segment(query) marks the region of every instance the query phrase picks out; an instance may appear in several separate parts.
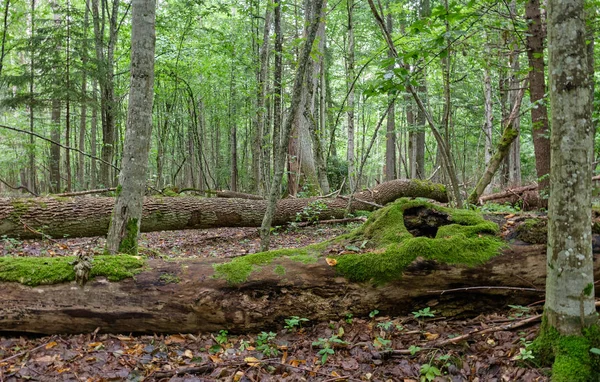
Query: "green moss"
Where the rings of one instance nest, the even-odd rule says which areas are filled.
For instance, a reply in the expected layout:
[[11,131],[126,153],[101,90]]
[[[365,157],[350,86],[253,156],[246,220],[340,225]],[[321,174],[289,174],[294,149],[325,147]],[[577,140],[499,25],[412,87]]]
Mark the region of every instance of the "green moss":
[[[73,255],[68,257],[0,257],[0,280],[7,282],[16,282],[27,285],[32,286],[43,284],[54,284],[72,281],[75,279],[75,275],[72,263],[75,259]],[[103,276],[107,277],[110,281],[116,281],[133,276],[141,271],[144,261],[140,258],[128,255],[124,255],[108,256],[102,255],[94,257],[90,277]]]
[[556,328],[549,326],[544,315],[539,335],[530,347],[539,366],[548,366],[552,365],[552,382],[578,382],[595,381],[599,380],[600,374],[600,356],[590,353],[591,348],[600,346],[600,328],[597,324],[583,330],[582,336],[564,336],[560,334]]
[[[285,257],[295,261],[308,262],[316,262],[321,253],[328,253],[327,249],[332,246],[337,249],[350,245],[366,249],[366,253],[343,254],[335,257],[337,261],[335,268],[340,274],[354,281],[372,281],[378,284],[401,278],[404,269],[418,258],[435,261],[446,264],[464,264],[471,266],[482,264],[499,253],[504,244],[502,240],[495,236],[499,230],[496,224],[485,220],[478,212],[465,210],[456,210],[436,205],[420,199],[408,199],[404,198],[371,214],[366,223],[353,232],[319,244],[299,249],[288,249],[259,253],[237,258],[228,263],[215,265],[215,277],[224,279],[233,284],[244,282],[252,272],[270,263],[276,258]],[[448,215],[451,224],[439,227],[435,238],[415,237],[404,226],[404,210],[417,207],[425,207]]]
[[[401,199],[391,205],[372,214],[371,218],[360,228],[341,239],[347,241],[355,241],[363,238],[369,240],[369,247],[376,249],[368,253],[356,254],[347,254],[337,257],[336,269],[343,275],[354,281],[373,281],[378,284],[401,278],[403,270],[418,258],[436,261],[447,264],[465,264],[471,266],[482,264],[492,257],[497,255],[505,244],[494,235],[498,232],[498,227],[495,223],[487,221],[478,213],[473,211],[451,209],[420,200]],[[404,226],[404,210],[421,206],[435,210],[449,215],[453,223],[439,227],[435,238],[421,237],[413,237]]]
[[20,219],[20,217],[28,212],[30,207],[34,202],[30,200],[26,199],[12,199],[10,203],[13,208],[13,211],[9,214],[9,218],[14,219]]
[[257,270],[264,266],[269,265],[274,259],[284,257],[294,261],[305,263],[313,263],[317,261],[322,245],[312,246],[301,248],[296,248],[282,249],[252,254],[236,258],[229,262],[221,264],[214,264],[213,267],[215,271],[213,277],[224,279],[231,284],[238,284],[246,281],[252,272]]
[[587,284],[583,291],[584,295],[586,296],[590,296],[594,288],[594,287],[593,283],[588,283],[590,284]]
[[138,252],[138,219],[132,218],[127,221],[126,225],[125,236],[121,240],[119,244],[119,252],[128,254],[136,256]]
[[545,244],[547,241],[547,221],[540,219],[527,219],[516,228],[517,238],[527,243],[536,244]]
[[282,265],[277,265],[274,269],[273,271],[276,275],[283,276],[286,274],[286,271],[285,267],[281,266]]
[[115,191],[115,196],[117,196],[118,197],[121,193],[122,189],[122,185],[119,184],[116,188]]
[[163,273],[158,279],[166,284],[173,283],[178,283],[180,282],[180,278],[177,275],[169,273]]

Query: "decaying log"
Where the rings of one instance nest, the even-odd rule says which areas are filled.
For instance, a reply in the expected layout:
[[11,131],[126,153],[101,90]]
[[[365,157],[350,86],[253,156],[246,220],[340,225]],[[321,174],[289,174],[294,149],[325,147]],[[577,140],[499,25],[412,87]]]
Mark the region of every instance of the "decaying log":
[[[25,238],[40,238],[42,234],[53,237],[81,237],[106,235],[115,198],[105,197],[82,197],[80,198],[0,198],[0,236]],[[261,200],[214,198],[180,197],[146,197],[144,203],[144,209],[141,227],[141,232],[222,227],[260,227],[267,203]],[[417,180],[395,180],[380,184],[371,190],[363,191],[355,194],[351,210],[373,210],[375,205],[384,205],[401,197],[424,197],[443,202],[447,202],[447,195],[443,185]],[[277,210],[273,220],[273,225],[281,225],[297,220],[298,213],[305,217],[302,213],[306,207],[317,201],[327,207],[319,213],[319,219],[335,219],[344,217],[348,201],[339,198],[304,198],[300,199],[284,199],[277,203]]]
[[[544,289],[546,254],[545,245],[515,246],[479,267],[451,266],[418,260],[406,269],[402,279],[379,287],[369,283],[354,283],[341,276],[321,257],[316,263],[306,264],[282,258],[252,274],[246,282],[233,286],[223,280],[213,278],[215,262],[207,259],[178,261],[149,260],[145,270],[134,278],[114,283],[101,278],[90,282],[82,289],[73,283],[32,287],[14,283],[0,283],[0,331],[13,331],[51,334],[60,333],[90,332],[99,327],[101,331],[118,333],[141,332],[162,332],[167,333],[227,330],[234,332],[258,331],[282,325],[284,317],[299,316],[315,321],[338,319],[346,314],[363,315],[375,309],[392,314],[404,314],[426,305],[433,306],[442,314],[471,312],[509,304],[524,304],[543,298],[543,294],[499,289],[480,289],[459,293],[433,293],[428,291],[477,286],[505,286]],[[278,266],[285,268],[285,275],[274,271]],[[163,280],[178,279],[173,284]]]

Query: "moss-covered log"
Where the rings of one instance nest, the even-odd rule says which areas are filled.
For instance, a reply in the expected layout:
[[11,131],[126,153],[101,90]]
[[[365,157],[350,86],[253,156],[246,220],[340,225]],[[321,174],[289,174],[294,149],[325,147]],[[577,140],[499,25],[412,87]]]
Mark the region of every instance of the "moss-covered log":
[[[0,236],[26,238],[39,238],[42,234],[54,237],[81,237],[106,235],[115,198],[103,197],[84,197],[82,198],[28,198],[18,199],[0,198]],[[263,200],[187,197],[147,197],[144,202],[144,209],[141,227],[141,232],[222,227],[260,227],[267,203]],[[448,201],[444,185],[418,180],[396,180],[380,184],[371,190],[356,193],[353,199],[352,210],[372,210],[379,205],[384,205],[401,197],[422,197],[444,202]],[[346,197],[329,198],[283,199],[277,205],[277,210],[273,221],[273,225],[281,225],[295,221],[299,218],[310,218],[318,213],[320,219],[332,219],[344,217],[348,201]]]
[[[14,258],[0,262],[0,280],[22,280],[30,285],[4,281],[0,282],[0,331],[59,333],[89,332],[98,328],[106,332],[193,332],[226,329],[234,332],[263,330],[282,325],[287,317],[298,316],[317,321],[336,319],[347,314],[364,315],[375,309],[387,313],[407,313],[430,305],[441,315],[464,313],[476,314],[505,304],[523,304],[540,299],[544,295],[531,289],[544,290],[546,263],[545,245],[523,245],[507,246],[498,235],[499,227],[473,212],[461,210],[455,211],[414,200],[401,200],[374,213],[362,227],[351,233],[327,242],[299,249],[288,249],[248,255],[229,260],[214,261],[210,259],[173,261],[150,259],[138,270],[126,270],[137,275],[118,281],[109,281],[114,275],[106,269],[83,288],[76,287],[62,262],[63,276],[59,281],[47,276],[41,279],[47,283],[62,281],[56,284],[32,286],[29,265],[22,265],[17,272],[14,266],[24,259]],[[457,288],[476,288],[444,293],[438,291]],[[512,287],[524,290],[496,289],[479,287]],[[116,263],[114,271],[123,274],[122,265]],[[55,261],[36,258],[37,262]],[[11,262],[12,273],[6,272]]]

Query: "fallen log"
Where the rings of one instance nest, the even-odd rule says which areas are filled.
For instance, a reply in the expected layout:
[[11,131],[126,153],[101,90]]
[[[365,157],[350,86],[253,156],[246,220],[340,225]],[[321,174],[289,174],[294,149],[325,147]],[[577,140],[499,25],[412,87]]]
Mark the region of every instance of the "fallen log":
[[[96,277],[81,289],[72,282],[50,285],[27,286],[14,282],[0,282],[0,331],[43,333],[68,333],[89,332],[99,328],[103,333],[158,332],[168,333],[228,330],[232,332],[259,331],[282,326],[286,317],[299,316],[315,322],[343,318],[346,314],[365,315],[376,309],[387,314],[404,314],[431,305],[438,315],[475,314],[509,304],[526,304],[543,298],[546,266],[546,245],[516,245],[499,249],[502,243],[494,233],[499,228],[468,211],[460,211],[451,216],[447,209],[413,201],[402,201],[380,210],[363,226],[350,234],[323,244],[297,249],[287,249],[243,256],[232,260],[188,259],[180,261],[148,260],[140,273],[133,277],[114,283],[103,277]],[[7,276],[6,268],[0,260],[0,281]],[[449,291],[458,288],[474,288],[461,291]],[[597,271],[599,258],[595,253]]]
[[[50,198],[0,198],[0,236],[21,238],[22,239],[46,237],[84,237],[105,235],[108,229],[110,218],[115,199],[108,197]],[[266,208],[266,201],[262,200],[215,198],[179,197],[147,197],[144,201],[144,208],[141,228],[141,232],[223,227],[260,227]],[[380,184],[372,189],[355,194],[351,210],[374,210],[374,205],[384,205],[401,197],[423,197],[443,202],[448,201],[444,185],[418,180],[395,180]],[[291,222],[308,218],[303,212],[316,202],[320,203],[319,209],[311,209],[321,219],[335,219],[344,217],[348,202],[340,198],[303,198],[301,199],[284,199],[278,202],[272,225],[281,225]]]

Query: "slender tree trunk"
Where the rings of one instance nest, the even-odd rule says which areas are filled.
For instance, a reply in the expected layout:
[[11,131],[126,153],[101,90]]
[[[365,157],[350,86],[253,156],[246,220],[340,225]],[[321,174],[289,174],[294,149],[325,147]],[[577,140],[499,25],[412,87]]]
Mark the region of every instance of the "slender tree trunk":
[[274,10],[274,22],[275,44],[274,49],[275,53],[274,62],[273,85],[273,132],[272,137],[273,147],[272,151],[273,165],[275,171],[277,161],[281,159],[278,152],[282,139],[281,135],[282,113],[282,80],[283,62],[282,58],[283,46],[283,39],[281,21],[281,6],[280,2],[277,2]]
[[[71,111],[70,92],[70,68],[71,64],[70,51],[70,2],[67,0],[67,13],[65,18],[66,30],[66,37],[65,41],[66,47],[65,51],[66,61],[66,88],[65,105],[66,109],[65,112],[65,144],[70,147],[71,129],[71,116],[70,109]],[[71,159],[70,150],[65,150],[65,163],[66,183],[65,188],[66,192],[72,192],[72,182]]]
[[288,147],[290,134],[295,117],[301,110],[301,98],[305,75],[309,62],[310,54],[319,26],[319,20],[318,16],[321,12],[323,4],[323,0],[312,0],[307,3],[312,7],[315,18],[311,23],[298,64],[298,68],[296,73],[292,95],[290,114],[287,119],[282,134],[282,140],[278,150],[275,162],[275,171],[273,180],[271,185],[267,207],[260,229],[261,241],[261,250],[265,251],[269,248],[270,232],[272,222],[280,192],[279,191],[283,175],[285,158],[285,148]]
[[263,163],[264,159],[262,154],[265,143],[264,140],[265,131],[266,109],[267,79],[269,59],[269,49],[270,43],[269,38],[271,25],[272,3],[268,0],[266,5],[263,32],[263,39],[260,51],[260,66],[258,78],[257,111],[257,124],[253,140],[253,146],[254,146],[252,163],[253,171],[253,182],[255,182],[255,190],[261,195],[266,194],[265,183],[265,176],[268,175],[263,173]]
[[[86,0],[86,6],[84,14],[83,41],[81,54],[82,66],[81,103],[79,137],[78,147],[81,151],[85,151],[85,138],[87,122],[87,105],[88,101],[87,86],[87,63],[88,59],[87,54],[87,30],[89,26],[89,5],[90,1]],[[85,172],[85,156],[81,152],[78,157],[77,178],[78,187],[81,191],[85,189],[85,180],[84,176]]]
[[[484,162],[486,167],[488,166],[492,158],[493,152],[492,144],[493,130],[493,115],[492,104],[493,106],[492,95],[491,77],[489,63],[487,60],[484,69],[484,111],[485,119],[483,129],[485,141],[484,152]],[[485,189],[486,193],[491,191],[491,180],[490,183]],[[489,44],[486,48],[486,54],[489,58]]]
[[597,315],[594,303],[594,287],[591,227],[591,185],[594,131],[592,117],[593,87],[586,40],[584,1],[580,0],[561,1],[548,0],[548,19],[550,102],[552,112],[551,147],[551,172],[549,210],[546,297],[544,312],[548,326],[556,328],[563,335],[581,335],[581,329],[597,322]]
[[[61,182],[60,159],[60,146],[51,143],[50,150],[50,193],[57,193],[61,192]],[[61,142],[60,128],[61,116],[60,100],[56,99],[52,99],[51,112],[51,120],[52,126],[51,128],[50,139],[56,142]]]
[[518,117],[520,106],[524,93],[524,88],[522,87],[518,94],[511,112],[504,127],[503,134],[497,146],[496,152],[488,164],[484,173],[478,182],[475,188],[469,196],[468,201],[472,204],[477,204],[486,187],[488,186],[496,172],[509,153],[510,147],[512,143],[518,136],[518,132],[513,127],[513,123]]
[[527,54],[530,68],[529,77],[529,86],[530,102],[536,106],[531,109],[532,131],[538,181],[540,191],[547,190],[549,184],[550,162],[550,146],[547,109],[545,99],[546,86],[545,83],[544,40],[546,36],[546,32],[542,20],[539,0],[527,0],[525,9],[528,29],[526,41],[527,47]]
[[[90,151],[92,156],[97,157],[97,134],[98,116],[97,118],[98,110],[98,105],[97,90],[98,88],[97,81],[94,79],[92,86],[92,113],[91,120],[90,143]],[[97,189],[97,181],[98,177],[96,160],[93,158],[91,158],[90,169],[90,189]]]
[[5,52],[6,40],[8,28],[8,18],[10,6],[10,0],[5,0],[4,9],[3,22],[3,26],[2,39],[0,51],[0,76],[2,73],[4,64]]
[[[396,164],[396,148],[395,115],[395,98],[394,94],[390,93],[388,95],[388,103],[390,103],[386,125],[386,154],[385,169],[384,173],[386,182],[397,178]],[[390,2],[389,0],[386,3],[388,13],[386,18],[388,31],[392,34],[393,26],[393,21],[391,12],[389,8]],[[393,54],[390,49],[388,52],[388,58],[393,58]],[[387,70],[391,71],[394,69],[394,65],[390,65]]]
[[137,244],[140,228],[144,195],[146,184],[146,178],[152,123],[152,110],[154,91],[155,18],[155,0],[134,0],[132,4],[131,63],[131,74],[126,135],[116,203],[114,208],[108,233],[106,246],[107,252],[112,253],[122,252],[132,254],[137,254]]
[[[31,9],[30,7],[31,15],[31,29],[30,54],[29,103],[29,129],[32,134],[34,131],[34,80],[35,72],[34,47],[35,25],[35,0],[31,0]],[[28,188],[36,193],[37,189],[37,175],[35,164],[35,152],[34,137],[31,133],[29,140],[30,147],[28,151],[29,167],[29,171]]]
[[346,156],[348,168],[348,186],[353,193],[356,188],[355,150],[355,131],[354,88],[351,84],[355,77],[354,64],[354,33],[353,16],[354,0],[348,0],[347,3],[347,57],[346,80],[348,88],[347,107],[347,154]]

